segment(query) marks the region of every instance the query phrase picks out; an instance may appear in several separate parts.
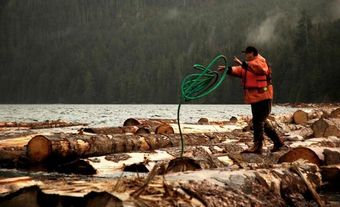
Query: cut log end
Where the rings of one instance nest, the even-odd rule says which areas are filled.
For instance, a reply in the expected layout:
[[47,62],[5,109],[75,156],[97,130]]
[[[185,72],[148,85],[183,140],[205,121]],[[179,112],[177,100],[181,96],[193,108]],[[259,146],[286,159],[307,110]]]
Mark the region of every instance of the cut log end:
[[138,128],[138,130],[134,133],[137,134],[150,134],[151,133],[149,129],[145,127],[142,127]]
[[295,124],[305,124],[308,120],[308,113],[305,112],[301,110],[297,110],[293,115],[293,120]]
[[155,131],[156,134],[174,134],[174,130],[171,126],[167,124],[163,124],[163,125],[158,126]]
[[234,116],[232,116],[229,121],[232,123],[235,123],[239,120]]
[[132,118],[127,119],[124,123],[123,126],[137,126],[142,124],[142,123],[138,121],[139,120]]
[[167,168],[165,172],[168,173],[176,172],[193,171],[202,169],[201,167],[195,160],[188,157],[179,157],[170,161]]
[[316,153],[310,149],[305,147],[297,147],[284,154],[284,155],[279,158],[278,163],[289,162],[293,162],[298,160],[301,159],[317,165],[319,166],[321,165],[321,161]]
[[201,125],[208,124],[209,124],[209,120],[206,118],[201,118],[198,120],[198,124],[203,124]]
[[28,159],[29,157],[32,162],[41,162],[45,160],[51,155],[52,151],[52,145],[50,141],[45,137],[41,135],[39,135],[34,137],[28,142],[27,147],[27,153]]

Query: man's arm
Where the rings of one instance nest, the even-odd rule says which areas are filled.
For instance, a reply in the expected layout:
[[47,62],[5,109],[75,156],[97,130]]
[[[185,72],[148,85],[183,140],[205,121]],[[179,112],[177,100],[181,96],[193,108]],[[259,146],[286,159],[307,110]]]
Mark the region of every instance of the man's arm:
[[268,71],[268,67],[266,63],[261,61],[251,61],[247,62],[243,61],[241,66],[245,69],[250,71],[258,75],[266,75]]

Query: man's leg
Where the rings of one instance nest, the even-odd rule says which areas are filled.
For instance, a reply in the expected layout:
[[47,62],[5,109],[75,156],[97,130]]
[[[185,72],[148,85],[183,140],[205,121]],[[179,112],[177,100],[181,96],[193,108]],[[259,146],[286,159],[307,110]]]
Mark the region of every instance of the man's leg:
[[251,107],[253,118],[252,123],[253,121],[254,136],[253,138],[254,146],[242,152],[245,153],[261,153],[262,151],[264,135],[264,128],[265,122],[268,112],[266,101],[261,101],[250,105],[252,106]]
[[[273,141],[274,146],[272,150],[270,151],[274,152],[278,151],[284,144],[283,142],[272,125],[266,120],[264,126],[264,131],[269,138]],[[267,102],[268,114],[266,118],[268,117],[271,111],[271,101],[269,101]]]

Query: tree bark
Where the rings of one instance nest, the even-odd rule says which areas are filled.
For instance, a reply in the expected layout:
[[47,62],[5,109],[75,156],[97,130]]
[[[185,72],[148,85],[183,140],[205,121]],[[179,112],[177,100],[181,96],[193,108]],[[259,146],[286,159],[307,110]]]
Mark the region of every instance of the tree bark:
[[[133,135],[110,135],[106,136],[100,135],[93,136],[72,134],[58,134],[60,135],[42,136],[37,136],[32,138],[27,145],[27,155],[32,161],[39,162],[46,160],[47,158],[54,157],[58,159],[64,159],[84,157],[97,156],[114,153],[130,152],[137,151],[141,152],[153,150],[161,148],[179,146],[180,140],[180,134],[159,135],[155,134]],[[207,133],[205,134],[183,134],[185,145],[200,145],[220,143],[226,140],[232,133]]]

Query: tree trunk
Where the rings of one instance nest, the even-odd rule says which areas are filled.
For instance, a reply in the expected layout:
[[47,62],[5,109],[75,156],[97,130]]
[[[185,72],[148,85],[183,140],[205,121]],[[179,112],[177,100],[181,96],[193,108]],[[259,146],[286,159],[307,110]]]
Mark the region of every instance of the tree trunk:
[[[141,152],[153,150],[161,148],[172,147],[179,146],[180,140],[180,135],[178,134],[161,135],[153,134],[145,134],[141,136],[133,135],[110,135],[106,136],[98,135],[94,136],[70,134],[58,134],[60,135],[46,136],[36,136],[30,140],[27,146],[27,155],[32,161],[39,162],[46,160],[48,158],[53,157],[59,159],[64,159],[84,157],[97,156],[114,153],[130,152],[137,151]],[[228,134],[230,137],[231,133],[208,133],[204,134],[183,134],[185,145],[199,145],[219,143],[226,141]]]

